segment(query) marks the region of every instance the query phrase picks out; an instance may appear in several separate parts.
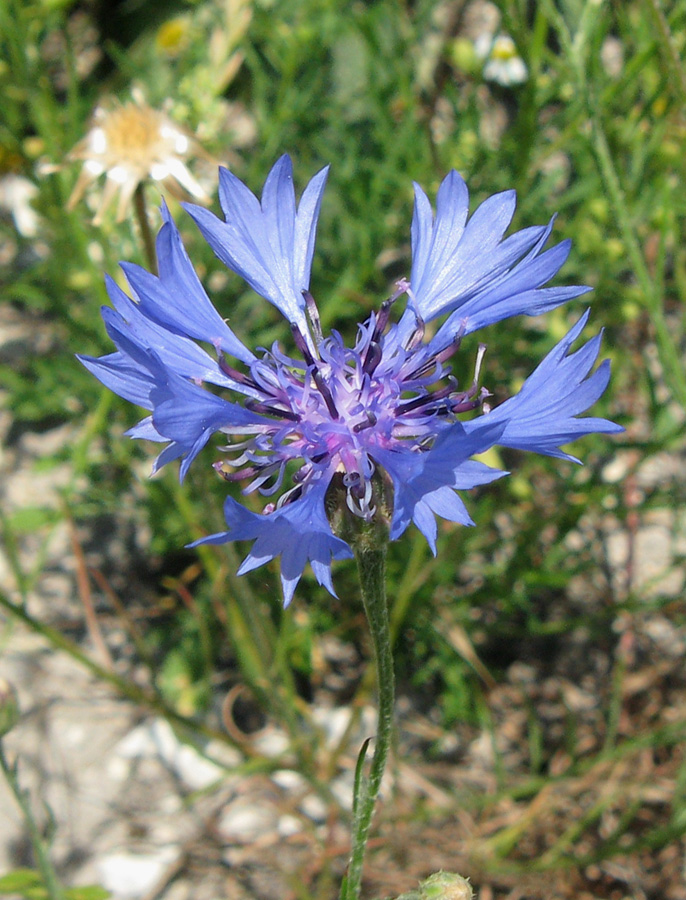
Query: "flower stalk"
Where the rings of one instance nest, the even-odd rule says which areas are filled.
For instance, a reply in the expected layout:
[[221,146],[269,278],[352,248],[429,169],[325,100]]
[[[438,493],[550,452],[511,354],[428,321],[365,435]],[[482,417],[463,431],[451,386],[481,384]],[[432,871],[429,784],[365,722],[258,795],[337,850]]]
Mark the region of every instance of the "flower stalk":
[[157,275],[157,260],[155,246],[155,242],[150,225],[146,204],[144,182],[139,182],[134,192],[134,206],[136,218],[139,226],[145,256],[149,269],[153,274]]
[[[353,801],[353,828],[351,853],[347,872],[342,885],[341,900],[359,900],[365,851],[373,814],[383,778],[392,738],[395,685],[390,624],[386,593],[385,566],[387,538],[379,540],[380,529],[377,525],[364,523],[359,530],[358,538],[352,542],[360,579],[362,598],[373,644],[378,686],[378,716],[374,752],[368,776],[357,781]],[[367,744],[360,753],[364,756]]]

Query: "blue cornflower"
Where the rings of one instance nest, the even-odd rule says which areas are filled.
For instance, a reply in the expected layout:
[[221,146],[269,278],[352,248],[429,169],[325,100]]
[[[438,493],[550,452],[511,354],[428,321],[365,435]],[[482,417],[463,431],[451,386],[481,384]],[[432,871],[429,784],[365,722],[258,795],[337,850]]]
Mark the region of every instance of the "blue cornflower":
[[[127,433],[165,444],[154,470],[178,457],[182,478],[201,449],[216,431],[229,438],[214,468],[228,481],[242,481],[244,495],[255,491],[270,499],[259,514],[228,496],[224,509],[228,530],[194,542],[256,541],[239,570],[240,575],[280,556],[284,599],[288,605],[308,560],[319,583],[333,593],[331,561],[352,556],[350,545],[334,534],[327,516],[327,496],[335,477],[342,486],[349,511],[366,521],[374,519],[379,477],[393,484],[390,539],[397,539],[413,520],[436,553],[436,515],[468,526],[474,523],[457,491],[488,483],[508,474],[471,458],[497,445],[574,460],[559,447],[590,432],[618,433],[622,428],[602,418],[576,418],[601,396],[610,376],[608,360],[589,375],[599,353],[600,335],[570,353],[588,318],[587,311],[528,378],[518,393],[490,411],[479,376],[485,347],[478,347],[473,383],[462,388],[447,363],[470,332],[517,314],[540,315],[589,290],[583,286],[545,287],[569,256],[569,240],[544,251],[553,225],[530,227],[503,238],[516,208],[514,190],[491,196],[468,218],[468,187],[454,170],[439,186],[435,216],[424,192],[415,184],[411,278],[397,282],[395,293],[359,327],[355,344],[349,348],[336,331],[325,337],[309,286],[317,220],[328,167],[314,175],[296,208],[291,161],[283,155],[268,175],[260,202],[232,172],[220,170],[219,194],[225,222],[198,205],[185,207],[220,260],[281,311],[289,323],[298,357],[288,355],[276,344],[257,355],[238,339],[210,302],[192,266],[167,208],[162,206],[163,224],[157,240],[159,277],[133,264],[123,264],[132,299],[108,278],[112,307],[102,309],[106,329],[118,350],[101,358],[80,357],[85,366],[111,390],[152,412]],[[391,321],[394,303],[405,294],[407,307],[395,323]],[[441,319],[431,338],[425,336],[425,324]]]

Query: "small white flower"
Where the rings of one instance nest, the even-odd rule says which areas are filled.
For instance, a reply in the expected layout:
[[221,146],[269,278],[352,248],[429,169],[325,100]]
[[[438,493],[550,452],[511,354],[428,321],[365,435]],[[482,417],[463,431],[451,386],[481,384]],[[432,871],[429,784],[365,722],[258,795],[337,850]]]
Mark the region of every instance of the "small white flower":
[[11,214],[19,234],[27,238],[35,237],[39,230],[39,218],[31,204],[32,199],[37,195],[38,191],[37,187],[25,177],[14,174],[9,174],[0,179],[0,207],[7,209]]
[[520,84],[526,81],[528,74],[527,67],[517,52],[516,46],[512,38],[505,34],[494,35],[485,31],[475,41],[475,52],[484,62],[483,77],[487,80],[493,81],[505,86]]

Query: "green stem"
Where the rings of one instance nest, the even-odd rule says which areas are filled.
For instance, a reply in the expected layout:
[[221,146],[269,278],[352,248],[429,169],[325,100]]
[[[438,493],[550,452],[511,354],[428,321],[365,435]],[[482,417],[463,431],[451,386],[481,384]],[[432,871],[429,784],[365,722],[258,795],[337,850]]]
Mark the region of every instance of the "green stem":
[[139,182],[134,193],[134,207],[137,220],[139,224],[146,259],[150,270],[153,274],[157,274],[157,261],[155,243],[151,229],[147,211],[143,182]]
[[360,578],[363,602],[373,642],[379,694],[377,732],[373,757],[367,779],[362,781],[354,799],[354,816],[351,854],[347,874],[342,885],[341,900],[359,900],[361,887],[362,870],[368,834],[390,747],[393,725],[394,690],[394,676],[390,627],[385,585],[385,567],[386,545],[375,541],[376,536],[370,528],[369,534],[364,534],[353,544]]
[[36,863],[41,874],[47,895],[50,900],[63,900],[64,892],[49,856],[48,849],[40,830],[33,816],[27,793],[21,787],[18,780],[16,765],[9,765],[2,745],[0,741],[0,768],[13,795],[22,812],[33,850],[35,855]]

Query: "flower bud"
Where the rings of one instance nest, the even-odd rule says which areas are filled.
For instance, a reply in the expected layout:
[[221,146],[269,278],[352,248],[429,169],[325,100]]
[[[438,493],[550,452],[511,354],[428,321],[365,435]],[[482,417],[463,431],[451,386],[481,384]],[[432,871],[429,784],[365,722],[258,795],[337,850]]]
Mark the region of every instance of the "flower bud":
[[439,872],[432,875],[418,886],[417,890],[401,895],[397,900],[472,900],[473,892],[468,880],[457,874],[445,872]]

